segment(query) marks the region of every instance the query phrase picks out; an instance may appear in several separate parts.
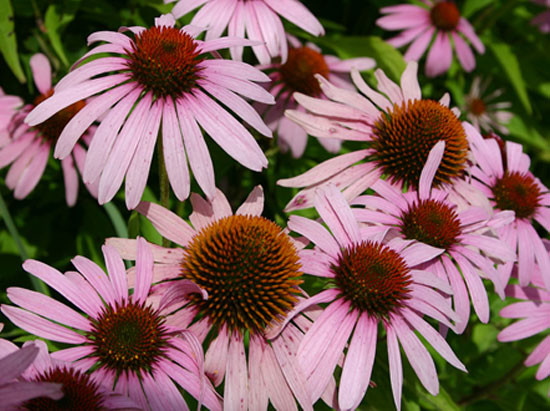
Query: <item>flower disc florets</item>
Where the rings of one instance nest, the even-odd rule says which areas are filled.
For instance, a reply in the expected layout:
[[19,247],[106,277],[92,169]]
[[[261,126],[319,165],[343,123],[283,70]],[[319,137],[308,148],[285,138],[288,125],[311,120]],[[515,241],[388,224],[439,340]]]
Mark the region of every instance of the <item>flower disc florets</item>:
[[434,179],[434,186],[438,186],[444,183],[449,183],[452,178],[460,175],[464,168],[467,156],[468,144],[465,132],[457,116],[447,107],[433,100],[422,99],[404,102],[400,105],[395,104],[392,109],[385,113],[374,124],[373,147],[376,151],[375,156],[376,160],[391,180],[408,184],[417,187],[422,170],[427,160],[430,151],[438,141],[445,141],[445,151],[439,167]]
[[396,252],[388,247],[381,244],[369,241],[365,241],[342,250],[336,263],[331,268],[335,275],[335,283],[344,298],[351,302],[352,306],[362,312],[366,312],[379,318],[383,318],[401,306],[408,297],[409,288],[408,287],[412,280],[409,274],[409,269],[402,257]]
[[533,178],[528,174],[522,174],[516,171],[512,172],[506,171],[502,178],[497,179],[492,188],[495,203],[498,208],[502,210],[510,210],[514,211],[517,218],[522,218],[527,219],[533,217],[536,210],[540,205],[541,190]]
[[79,371],[72,368],[62,367],[58,367],[47,371],[33,379],[34,382],[41,382],[62,383],[63,398],[55,400],[45,397],[41,397],[30,400],[23,404],[22,409],[31,411],[68,410],[66,411],[78,410],[95,411],[104,410],[103,403],[103,396],[99,391],[96,383],[92,381],[88,375],[84,374]]
[[217,220],[196,235],[186,249],[186,257],[183,264],[183,276],[191,280],[208,292],[208,300],[197,299],[193,303],[199,308],[199,313],[209,317],[210,321],[217,326],[226,325],[230,330],[240,332],[262,332],[266,326],[274,321],[278,321],[291,309],[297,300],[296,295],[300,292],[297,286],[302,282],[299,278],[301,274],[297,252],[289,237],[274,223],[262,217],[238,215],[234,215]]
[[99,316],[93,322],[93,330],[88,334],[95,349],[94,355],[98,357],[101,364],[105,367],[118,373],[132,371],[138,374],[142,372],[149,372],[158,359],[165,355],[164,351],[168,344],[168,334],[163,324],[165,319],[149,306],[132,302],[126,302],[113,307],[107,306]]
[[432,22],[438,29],[448,31],[454,30],[458,25],[461,16],[459,11],[456,5],[453,2],[446,1],[435,4],[430,12],[430,17]]
[[300,92],[310,96],[318,97],[321,93],[321,89],[318,81],[315,77],[315,74],[319,74],[326,78],[329,76],[329,68],[322,54],[309,47],[289,48],[287,62],[281,66],[279,70],[282,78],[285,84],[294,91]]
[[402,222],[400,229],[406,239],[413,239],[438,248],[448,249],[457,242],[457,238],[461,234],[460,221],[455,210],[448,205],[440,201],[430,199],[426,200],[420,200],[409,207],[409,208],[401,217]]
[[195,87],[196,82],[200,77],[198,64],[205,58],[199,57],[198,43],[190,35],[173,27],[157,26],[148,29],[137,35],[132,45],[132,50],[127,51],[130,59],[128,65],[132,73],[133,78],[148,91],[152,91],[157,97],[166,97],[170,96],[174,99],[189,91]]

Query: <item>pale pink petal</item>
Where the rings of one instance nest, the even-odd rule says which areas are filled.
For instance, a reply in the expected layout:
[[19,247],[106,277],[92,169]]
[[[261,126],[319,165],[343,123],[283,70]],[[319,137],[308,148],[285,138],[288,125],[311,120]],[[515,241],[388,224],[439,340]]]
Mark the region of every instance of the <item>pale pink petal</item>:
[[215,386],[220,385],[224,378],[226,370],[227,359],[229,343],[229,333],[225,325],[220,328],[217,336],[210,344],[205,357],[205,363],[204,365],[205,371]]
[[299,2],[291,0],[265,0],[266,3],[276,12],[305,31],[315,36],[324,35],[324,30],[322,26],[313,14]]
[[226,371],[224,394],[224,403],[226,408],[237,411],[238,410],[246,411],[248,407],[248,386],[247,366],[243,340],[239,333],[233,333],[229,342],[228,357]]
[[466,72],[471,72],[475,67],[475,58],[473,53],[467,43],[456,33],[452,32],[451,34],[453,38],[456,52],[458,58],[462,66]]
[[32,159],[19,178],[15,187],[14,196],[17,199],[23,199],[35,188],[43,174],[46,167],[50,152],[50,143],[43,143],[40,147],[37,154]]
[[264,410],[268,409],[269,397],[267,388],[262,375],[262,369],[264,366],[262,360],[264,351],[267,345],[262,338],[251,334],[249,342],[248,368],[249,378],[249,388],[248,405],[250,410],[259,409]]
[[[189,0],[187,1],[179,1],[173,8],[171,12],[177,20],[184,15],[206,3],[209,0]],[[166,0],[165,3],[169,3]]]
[[280,410],[287,410],[291,411],[298,410],[294,397],[287,383],[279,365],[276,360],[273,350],[270,346],[266,344],[263,354],[262,360],[262,364],[260,364],[260,369],[266,389],[267,389],[269,397],[275,409]]
[[288,227],[289,229],[302,235],[307,238],[328,254],[334,257],[338,256],[339,254],[340,247],[336,241],[326,229],[325,227],[318,222],[297,215],[293,215],[289,217]]
[[395,330],[391,325],[386,323],[385,327],[387,336],[388,357],[390,372],[390,377],[393,396],[395,405],[398,411],[401,409],[401,401],[403,377],[402,364],[399,346]]
[[73,70],[66,75],[56,84],[55,89],[56,93],[78,87],[83,82],[90,79],[95,76],[103,73],[127,70],[129,69],[128,60],[122,57],[103,57],[88,62]]
[[148,202],[142,202],[137,206],[136,210],[148,219],[163,237],[177,244],[184,246],[189,243],[195,234],[195,231],[182,219],[174,213],[157,204]]
[[452,50],[450,41],[447,32],[441,31],[436,34],[435,40],[428,54],[426,61],[426,75],[429,77],[434,77],[444,73],[449,69],[452,61]]
[[459,317],[460,320],[456,322],[456,331],[459,335],[464,331],[468,322],[470,313],[470,304],[466,287],[463,280],[454,263],[450,258],[443,258],[443,264],[453,290],[453,299],[455,311]]
[[39,92],[43,95],[47,93],[52,87],[52,79],[51,66],[47,58],[44,54],[38,53],[32,56],[29,63],[32,71],[34,81],[37,88]]
[[237,209],[236,214],[243,215],[259,216],[262,214],[264,206],[264,197],[263,190],[262,186],[257,185],[248,196],[244,203]]
[[485,53],[485,48],[483,44],[477,35],[476,35],[474,30],[470,23],[464,18],[460,18],[457,28],[459,32],[463,34],[472,44],[477,51],[481,54]]
[[550,328],[550,319],[546,316],[539,317],[531,317],[514,323],[500,332],[497,337],[498,341],[503,342],[515,341],[530,337]]
[[445,151],[445,140],[440,140],[432,147],[427,158],[426,163],[423,168],[421,174],[419,181],[419,197],[421,200],[428,199],[430,196],[432,183],[435,176],[438,170]]
[[418,61],[422,56],[425,52],[433,37],[435,31],[435,27],[424,27],[423,30],[426,30],[414,40],[407,50],[404,56],[406,61]]
[[112,286],[113,290],[115,293],[117,302],[125,302],[128,298],[128,290],[126,270],[121,257],[115,248],[105,244],[102,248],[106,266]]
[[20,376],[34,361],[39,351],[35,345],[29,345],[20,349],[1,358],[0,359],[0,368],[3,372],[0,376],[0,386],[1,386]]

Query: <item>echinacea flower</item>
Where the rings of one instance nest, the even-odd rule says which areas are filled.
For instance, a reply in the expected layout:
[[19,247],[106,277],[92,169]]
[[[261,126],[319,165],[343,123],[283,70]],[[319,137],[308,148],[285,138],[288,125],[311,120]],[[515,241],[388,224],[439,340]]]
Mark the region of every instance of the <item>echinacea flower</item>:
[[532,0],[532,2],[540,5],[548,9],[544,11],[535,16],[531,21],[531,24],[537,26],[542,33],[550,33],[550,0]]
[[[39,348],[32,343],[20,349],[12,343],[6,340],[0,339],[0,372],[0,396],[2,409],[18,409],[26,401],[38,397],[45,397],[56,400],[63,396],[60,384],[47,382],[31,382],[25,381],[20,378],[25,371],[35,360],[39,352]],[[4,325],[0,323],[0,332]]]
[[389,43],[398,48],[411,43],[404,56],[406,61],[419,61],[433,39],[433,43],[427,55],[425,70],[426,76],[433,77],[445,73],[452,63],[453,45],[460,64],[468,73],[475,68],[475,57],[468,44],[462,36],[464,36],[481,55],[485,52],[485,47],[476,34],[470,23],[462,16],[454,1],[426,0],[426,6],[407,4],[384,7],[379,11],[385,15],[377,20],[377,25],[387,30],[405,30],[398,35],[388,40]]
[[[285,31],[279,15],[291,22],[300,28],[315,36],[324,35],[324,29],[315,16],[298,0],[257,0],[253,1],[243,0],[179,0],[170,13],[179,18],[195,9],[200,8],[191,21],[192,26],[207,27],[206,41],[220,37],[226,29],[229,36],[246,37],[260,43],[252,48],[261,65],[270,63],[272,58],[280,56],[283,62],[287,59],[288,48]],[[237,45],[230,49],[231,55],[234,60],[242,60],[243,48]],[[173,2],[177,0],[163,0],[167,3]]]
[[[245,63],[217,58],[206,59],[207,53],[232,46],[243,46],[253,44],[248,40],[233,38],[222,38],[203,42],[194,39],[202,30],[192,26],[176,29],[173,16],[165,15],[155,19],[155,26],[150,28],[130,27],[131,36],[116,32],[102,31],[90,34],[88,43],[105,42],[90,51],[77,63],[77,67],[58,83],[52,96],[34,109],[25,120],[31,125],[36,125],[78,100],[92,96],[97,96],[73,118],[63,130],[55,148],[55,157],[65,158],[86,128],[102,116],[87,154],[83,177],[85,182],[94,182],[99,179],[98,201],[101,205],[111,200],[126,177],[126,205],[131,209],[137,205],[146,185],[157,138],[162,138],[163,155],[170,184],[178,199],[183,200],[189,195],[190,183],[187,161],[201,189],[211,198],[215,192],[214,169],[202,131],[206,132],[231,156],[246,167],[258,171],[267,166],[267,159],[252,135],[228,110],[244,120],[261,134],[271,137],[271,132],[254,109],[239,95],[268,104],[274,103],[273,97],[253,81],[270,81],[266,75]],[[79,65],[90,57],[106,53],[110,56],[97,58]],[[228,108],[223,108],[216,100]]]
[[[523,153],[521,145],[507,140],[503,148],[495,138],[483,139],[472,126],[467,125],[472,131],[471,147],[475,164],[470,170],[473,177],[472,183],[482,191],[496,210],[512,210],[515,214],[515,218],[512,222],[497,229],[497,233],[513,251],[517,251],[517,265],[519,282],[521,286],[528,286],[536,263],[540,268],[545,287],[550,291],[550,258],[545,250],[542,240],[534,226],[536,220],[546,231],[550,231],[550,192],[529,170],[530,162],[528,155]],[[515,263],[510,262],[499,267],[502,284],[507,284]]]
[[[389,230],[394,242],[412,245],[432,256],[424,262],[423,269],[449,282],[453,292],[454,308],[458,318],[454,330],[458,333],[463,333],[470,316],[470,299],[481,322],[487,323],[489,319],[489,300],[482,278],[488,278],[494,283],[497,293],[504,299],[504,287],[494,266],[496,259],[502,262],[514,262],[516,257],[514,250],[508,248],[506,244],[492,234],[495,227],[508,223],[513,217],[511,211],[505,211],[491,215],[485,208],[470,206],[460,211],[449,199],[449,193],[432,187],[433,175],[439,164],[444,150],[444,142],[439,142],[432,150],[421,175],[418,193],[414,191],[405,193],[381,179],[370,187],[377,194],[357,197],[352,203],[364,206],[364,208],[353,208],[357,220],[379,231]],[[464,192],[463,197],[468,198],[472,191],[465,183],[457,186],[455,190]]]
[[[270,71],[269,76],[272,80],[267,89],[277,98],[275,106],[263,106],[261,112],[265,115],[264,119],[273,132],[277,132],[278,143],[283,152],[289,149],[293,157],[298,158],[302,156],[307,144],[307,132],[302,128],[284,116],[284,109],[294,109],[304,112],[306,111],[294,101],[293,92],[299,92],[312,97],[325,98],[314,74],[319,74],[337,86],[353,90],[354,88],[349,78],[349,72],[354,68],[361,71],[375,67],[375,61],[370,58],[355,58],[343,60],[331,55],[323,55],[321,51],[316,45],[309,43],[303,45],[295,38],[288,35],[291,46],[286,63],[273,63],[260,67],[264,70]],[[341,146],[341,140],[330,138],[320,138],[319,142],[326,150],[333,153],[338,152]]]
[[19,108],[23,105],[23,101],[20,97],[11,95],[6,95],[0,86],[0,148],[4,147],[8,143],[12,140],[9,134],[8,127],[10,123],[12,118]]
[[497,337],[499,342],[507,342],[521,340],[539,334],[548,334],[537,346],[526,359],[524,363],[528,367],[536,364],[540,364],[535,376],[537,380],[542,380],[546,378],[550,375],[550,334],[547,333],[550,331],[550,292],[545,290],[546,286],[541,276],[541,272],[538,266],[537,266],[532,277],[533,286],[522,287],[516,284],[511,284],[507,286],[506,293],[509,298],[518,299],[522,301],[513,303],[503,308],[500,312],[501,317],[506,318],[519,319],[517,321],[502,330]]
[[489,84],[488,80],[482,81],[480,77],[476,76],[473,80],[469,92],[465,97],[465,105],[464,109],[466,116],[471,124],[479,131],[489,132],[495,130],[502,134],[506,135],[509,133],[505,124],[509,122],[513,116],[511,112],[504,110],[511,107],[511,103],[503,101],[495,102],[494,100],[503,94],[503,89],[496,90],[485,96]]
[[[11,164],[6,180],[6,185],[13,190],[15,199],[22,199],[29,195],[39,182],[45,170],[50,154],[51,147],[58,141],[63,129],[69,122],[86,104],[84,99],[77,99],[66,105],[58,112],[46,121],[37,123],[32,128],[23,122],[30,111],[53,94],[51,66],[47,58],[42,54],[36,54],[29,60],[35,84],[40,94],[33,103],[23,106],[12,117],[7,129],[9,140],[0,150],[0,168]],[[86,155],[86,145],[76,144],[67,152],[67,156],[61,161],[61,167],[63,171],[66,201],[69,206],[73,206],[77,200],[79,181],[77,170],[82,174]],[[1,96],[0,101],[0,110],[4,110],[3,104],[4,100],[14,105],[18,98],[13,96]],[[92,129],[87,127],[82,129],[84,143],[89,144]],[[92,182],[85,185],[93,196],[97,198],[97,188]]]
[[147,300],[150,291],[153,272],[153,259],[151,250],[143,239],[137,239],[136,283],[133,294],[129,295],[126,273],[122,258],[112,247],[104,246],[102,250],[109,275],[93,262],[82,256],[75,257],[72,261],[78,272],[70,271],[64,274],[45,264],[35,260],[26,260],[22,267],[58,292],[76,307],[84,312],[86,316],[52,298],[36,292],[16,287],[7,288],[8,298],[19,307],[3,305],[2,312],[17,326],[42,338],[73,346],[53,353],[52,358],[71,362],[82,372],[88,372],[96,380],[131,398],[146,410],[177,409],[188,409],[180,390],[180,386],[211,409],[221,409],[221,403],[213,389],[202,373],[202,350],[194,337],[187,331],[179,327],[169,325],[163,307],[153,307]]
[[118,393],[112,391],[112,387],[105,386],[101,380],[97,380],[94,375],[86,374],[68,362],[57,360],[49,354],[46,344],[42,341],[38,340],[30,342],[26,342],[21,350],[25,350],[29,345],[37,348],[38,355],[35,361],[21,375],[20,379],[28,383],[41,384],[49,384],[57,387],[62,393],[59,398],[52,398],[51,396],[41,395],[23,402],[18,409],[27,410],[53,410],[57,409],[72,410],[80,409],[85,410],[139,410],[138,405],[130,399]]
[[301,126],[311,135],[323,138],[331,137],[344,140],[365,142],[365,148],[332,158],[295,177],[278,181],[279,185],[287,187],[303,187],[286,207],[286,211],[310,207],[316,187],[332,183],[343,191],[348,201],[354,198],[385,174],[390,181],[403,187],[418,187],[419,178],[430,151],[438,141],[446,141],[445,149],[441,163],[434,177],[435,187],[451,184],[465,170],[468,151],[467,133],[458,118],[456,109],[450,109],[448,93],[439,101],[423,99],[417,77],[417,62],[410,62],[403,73],[400,87],[392,81],[380,70],[375,71],[380,93],[369,88],[357,70],[352,70],[352,78],[355,85],[367,98],[356,92],[336,87],[321,76],[317,76],[321,89],[331,101],[295,93],[293,98],[309,112],[287,110],[286,115]]
[[[265,336],[266,330],[281,322],[298,300],[302,292],[298,286],[302,281],[298,253],[293,241],[278,225],[262,217],[264,199],[261,187],[256,187],[234,215],[225,196],[219,191],[210,204],[197,194],[190,195],[193,209],[190,219],[193,227],[172,212],[154,203],[141,203],[136,209],[149,219],[162,236],[183,248],[168,248],[154,247],[155,263],[153,282],[156,296],[172,296],[173,308],[181,308],[174,313],[173,321],[193,332],[206,348],[204,370],[217,387],[224,381],[224,409],[229,410],[266,410],[270,401],[277,410],[295,409],[297,400],[303,409],[311,409],[311,398],[295,357],[298,345],[309,322],[300,316],[295,323],[288,324],[277,338],[269,340]],[[189,279],[207,292],[208,298],[203,300],[191,295],[187,297],[178,295],[177,291],[180,283]],[[125,258],[135,259],[135,240],[110,238],[106,243],[117,247]]]
[[384,234],[373,237],[364,234],[342,194],[333,186],[318,188],[315,206],[330,232],[319,222],[295,215],[290,216],[289,229],[306,237],[315,244],[315,248],[300,250],[300,258],[304,273],[327,279],[329,288],[298,304],[292,313],[297,313],[311,304],[329,303],[305,335],[298,350],[297,358],[311,386],[312,401],[317,400],[329,382],[341,357],[344,357],[338,391],[338,409],[355,409],[366,393],[372,372],[379,335],[379,323],[384,327],[387,343],[390,378],[395,405],[400,410],[403,373],[399,344],[424,387],[433,395],[437,395],[439,388],[437,373],[432,357],[414,331],[418,331],[445,360],[462,371],[466,369],[440,334],[421,317],[427,315],[444,324],[448,324],[453,312],[439,291],[452,293],[448,283],[417,267],[433,257],[433,252],[415,245],[383,243]]

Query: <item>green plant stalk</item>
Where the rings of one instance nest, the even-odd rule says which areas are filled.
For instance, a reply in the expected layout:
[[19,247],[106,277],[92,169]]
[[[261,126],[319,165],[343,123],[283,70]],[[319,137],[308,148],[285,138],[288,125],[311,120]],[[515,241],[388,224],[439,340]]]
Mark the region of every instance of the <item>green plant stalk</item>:
[[[169,210],[170,190],[169,181],[166,169],[163,152],[162,136],[159,134],[157,150],[159,169],[159,175],[160,197],[160,204],[164,207]],[[162,240],[162,247],[169,247],[170,241],[163,237]]]
[[[22,242],[7,206],[0,192],[0,214],[3,218],[5,222],[6,226],[18,249],[20,256],[23,262],[28,259],[28,255]],[[50,296],[50,291],[46,284],[36,277],[30,274],[29,275],[30,280],[34,290],[35,290],[43,294]]]

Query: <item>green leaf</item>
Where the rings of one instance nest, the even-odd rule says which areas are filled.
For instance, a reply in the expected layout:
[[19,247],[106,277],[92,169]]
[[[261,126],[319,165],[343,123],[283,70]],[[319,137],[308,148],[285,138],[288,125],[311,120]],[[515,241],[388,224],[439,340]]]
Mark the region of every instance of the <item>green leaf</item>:
[[389,77],[395,81],[399,81],[402,73],[406,67],[406,63],[403,58],[402,54],[381,38],[376,36],[353,37],[342,37],[322,38],[318,40],[320,44],[323,44],[335,50],[339,57],[343,59],[359,57],[370,57],[376,60],[377,67],[383,70]]
[[474,14],[477,11],[485,7],[494,2],[494,0],[466,0],[462,8],[461,13],[464,18],[467,18]]
[[14,29],[14,20],[13,11],[10,0],[0,0],[0,50],[3,55],[6,62],[15,76],[21,83],[25,83],[26,79],[18,56],[16,36]]
[[61,38],[61,32],[66,25],[74,19],[74,14],[59,14],[56,5],[50,5],[47,10],[45,16],[44,24],[46,28],[46,32],[53,48],[59,58],[65,66],[69,66],[69,62],[65,53]]
[[492,43],[490,46],[494,54],[508,78],[525,109],[528,114],[532,114],[532,107],[528,96],[525,82],[520,69],[519,61],[512,51],[508,44],[501,43]]

